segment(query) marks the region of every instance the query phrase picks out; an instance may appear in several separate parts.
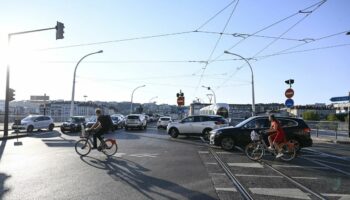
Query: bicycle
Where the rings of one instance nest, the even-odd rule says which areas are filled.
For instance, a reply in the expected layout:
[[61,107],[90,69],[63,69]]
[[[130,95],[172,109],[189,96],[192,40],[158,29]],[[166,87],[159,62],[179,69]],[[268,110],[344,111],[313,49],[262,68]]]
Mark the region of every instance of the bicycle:
[[[91,151],[93,142],[91,136],[93,135],[94,131],[88,131],[83,128],[82,127],[82,131],[81,138],[83,139],[78,140],[75,145],[75,150],[79,155],[84,156],[88,155]],[[105,139],[102,137],[103,138],[98,148],[97,149],[103,153],[108,156],[112,156],[113,155],[117,152],[118,148],[118,147],[117,143],[115,139]],[[87,132],[87,134],[83,133],[86,132]]]
[[[266,134],[266,132],[257,132],[253,131],[251,134],[251,138],[252,142],[248,144],[245,148],[245,153],[249,159],[256,161],[259,160],[265,155],[266,151],[270,152],[272,155],[276,156],[278,152],[274,149],[272,150],[268,149],[268,147],[264,139],[263,138],[263,134]],[[280,144],[281,152],[284,156],[280,157],[283,161],[289,161],[293,160],[296,156],[296,149],[294,143],[291,141],[286,141]]]

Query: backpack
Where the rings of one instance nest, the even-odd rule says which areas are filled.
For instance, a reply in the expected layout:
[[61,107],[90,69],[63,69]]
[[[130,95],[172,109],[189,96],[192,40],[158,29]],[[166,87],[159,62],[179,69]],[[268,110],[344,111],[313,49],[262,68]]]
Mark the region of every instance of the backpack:
[[110,130],[112,128],[113,124],[113,122],[110,116],[111,115],[101,115],[100,117],[100,121],[102,128],[106,130]]

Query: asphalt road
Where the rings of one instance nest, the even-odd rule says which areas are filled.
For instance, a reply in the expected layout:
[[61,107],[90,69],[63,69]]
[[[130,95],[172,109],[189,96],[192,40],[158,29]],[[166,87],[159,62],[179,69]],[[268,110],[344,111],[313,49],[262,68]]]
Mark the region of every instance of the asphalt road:
[[262,162],[255,162],[248,159],[239,149],[229,152],[210,147],[198,137],[182,137],[171,140],[164,130],[150,128],[146,131],[129,131],[119,130],[105,137],[117,138],[119,150],[116,155],[109,158],[97,151],[93,151],[86,157],[81,157],[77,155],[74,149],[75,142],[78,138],[77,134],[61,134],[58,129],[52,132],[40,132],[25,138],[20,138],[18,143],[14,140],[1,141],[0,150],[0,199],[171,199],[244,199],[241,194],[245,192],[254,199],[350,199],[350,149],[348,145],[316,143],[314,147],[303,149],[298,157],[290,162],[283,162],[274,158],[270,155],[265,156]]

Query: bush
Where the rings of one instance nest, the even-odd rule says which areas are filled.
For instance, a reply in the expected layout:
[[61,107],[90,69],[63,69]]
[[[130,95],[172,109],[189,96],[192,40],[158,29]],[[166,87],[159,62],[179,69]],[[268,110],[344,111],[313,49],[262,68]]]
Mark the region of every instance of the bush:
[[320,116],[314,111],[305,111],[303,114],[303,119],[306,120],[318,121],[320,120]]
[[329,114],[327,117],[327,121],[338,121],[337,115],[335,114]]

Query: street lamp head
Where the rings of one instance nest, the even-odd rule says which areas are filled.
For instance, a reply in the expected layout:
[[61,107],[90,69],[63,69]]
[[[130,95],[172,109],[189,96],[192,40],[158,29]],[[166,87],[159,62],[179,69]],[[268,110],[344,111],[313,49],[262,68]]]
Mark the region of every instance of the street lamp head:
[[99,50],[101,51],[95,52],[98,53],[103,53],[103,50]]
[[346,35],[350,35],[350,31],[346,33]]
[[229,54],[230,54],[230,52],[226,50],[225,49],[224,53]]

